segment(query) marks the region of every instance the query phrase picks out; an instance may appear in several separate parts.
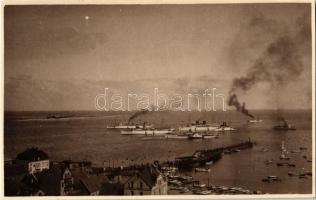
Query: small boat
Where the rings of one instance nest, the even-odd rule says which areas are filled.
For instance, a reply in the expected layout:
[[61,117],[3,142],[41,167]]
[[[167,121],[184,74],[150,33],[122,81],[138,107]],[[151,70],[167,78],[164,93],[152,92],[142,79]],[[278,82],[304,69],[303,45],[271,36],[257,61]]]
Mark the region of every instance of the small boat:
[[277,165],[278,166],[283,166],[287,163],[282,163],[278,162]]
[[179,169],[178,168],[174,167],[162,167],[162,170],[165,171],[171,172],[175,172]]
[[307,150],[307,147],[301,147],[298,149],[303,150]]
[[205,132],[214,131],[217,127],[217,125],[211,124],[207,124],[206,121],[200,122],[201,121],[197,121],[192,123],[190,124],[192,125],[183,126],[179,127],[179,132]]
[[293,125],[289,124],[283,119],[282,122],[283,120],[283,124],[274,126],[274,128],[272,129],[279,131],[283,131],[296,130],[296,129]]
[[203,138],[206,139],[210,139],[217,138],[219,136],[215,135],[203,135]]
[[280,159],[287,160],[291,159],[285,155],[288,154],[288,152],[285,147],[284,142],[285,141],[282,141],[281,150],[281,152]]
[[263,178],[262,181],[263,182],[271,182],[271,180],[267,178]]
[[280,157],[280,159],[287,160],[291,159],[284,154],[281,154]]
[[207,172],[207,173],[211,172],[211,169],[207,168],[209,169],[201,168],[195,168],[195,172]]
[[259,151],[264,152],[270,151],[269,150],[269,149],[264,147]]
[[216,131],[222,132],[229,131],[234,131],[235,129],[229,126],[228,126],[226,122],[224,122],[213,131]]
[[256,119],[251,119],[247,121],[250,123],[260,123],[264,120],[258,118]]
[[208,161],[210,162],[206,162],[205,165],[212,165],[213,163],[213,161]]
[[143,135],[147,136],[151,135],[152,136],[163,135],[173,133],[174,129],[131,129],[133,130],[125,131],[127,130],[122,130],[121,133],[123,135]]
[[273,163],[273,161],[271,160],[266,160],[265,163],[267,165],[269,165]]
[[264,193],[260,190],[256,190],[255,192],[254,190],[254,194],[262,194]]
[[182,190],[180,192],[182,193],[186,193],[191,191],[186,187],[184,187],[180,189]]
[[199,194],[203,195],[207,195],[212,194],[212,191],[210,190],[202,190],[202,192],[201,190]]
[[272,175],[268,176],[267,177],[268,180],[277,181],[281,181],[281,179],[279,177]]
[[301,173],[300,175],[299,173],[299,178],[302,179],[303,178],[307,178],[306,174],[305,173]]
[[288,163],[288,166],[291,167],[296,167],[296,165],[292,163]]
[[305,174],[311,176],[312,176],[312,172],[308,171],[306,171]]
[[232,152],[232,150],[226,150],[222,153],[227,154],[231,154]]
[[307,178],[307,174],[309,176],[312,176],[312,172],[308,171],[306,171],[303,167],[301,171],[299,174],[299,178]]
[[301,153],[301,150],[291,150],[291,153]]
[[180,177],[177,175],[168,175],[168,178],[172,179],[176,179]]
[[176,180],[168,180],[168,183],[172,185],[181,186],[182,184],[180,181]]
[[290,176],[297,176],[299,175],[293,172],[289,171],[288,174]]
[[205,188],[206,186],[206,184],[193,184],[193,187],[200,188]]
[[198,133],[193,133],[188,135],[188,139],[203,139],[203,135]]
[[224,192],[228,191],[230,189],[228,187],[224,186],[219,186],[218,189],[219,191]]
[[187,135],[179,134],[166,134],[165,137],[167,139],[188,139],[188,136]]
[[124,124],[120,123],[119,125],[109,126],[107,126],[107,129],[145,129],[143,128],[149,129],[147,128],[152,128],[153,125],[149,124],[148,125],[144,123],[143,125],[141,124]]
[[193,179],[193,177],[191,176],[179,176],[178,178],[179,180],[188,181],[192,181]]

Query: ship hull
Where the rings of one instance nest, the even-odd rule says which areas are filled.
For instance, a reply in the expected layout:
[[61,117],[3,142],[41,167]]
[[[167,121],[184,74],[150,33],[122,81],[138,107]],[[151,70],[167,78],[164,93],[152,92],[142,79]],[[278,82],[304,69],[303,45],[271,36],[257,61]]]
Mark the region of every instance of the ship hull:
[[157,135],[163,135],[173,133],[173,130],[171,129],[167,129],[165,130],[139,130],[125,131],[121,131],[121,134],[124,135],[154,135],[152,136]]

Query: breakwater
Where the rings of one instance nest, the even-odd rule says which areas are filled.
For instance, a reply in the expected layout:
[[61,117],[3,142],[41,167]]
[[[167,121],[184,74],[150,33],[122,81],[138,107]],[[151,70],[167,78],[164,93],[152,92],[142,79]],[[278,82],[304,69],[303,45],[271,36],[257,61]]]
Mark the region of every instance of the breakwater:
[[202,166],[209,162],[215,162],[219,160],[222,156],[223,153],[230,153],[237,152],[243,149],[252,148],[255,144],[255,142],[253,142],[249,139],[248,141],[232,145],[212,149],[202,150],[198,150],[193,153],[193,155],[189,156],[181,157],[177,157],[173,163],[172,164],[180,169],[184,170],[188,169],[189,170],[196,166]]

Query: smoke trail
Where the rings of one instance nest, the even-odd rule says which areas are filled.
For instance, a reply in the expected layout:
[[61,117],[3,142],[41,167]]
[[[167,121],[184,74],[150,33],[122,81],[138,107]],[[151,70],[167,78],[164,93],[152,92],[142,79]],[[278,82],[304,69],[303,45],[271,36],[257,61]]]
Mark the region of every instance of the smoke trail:
[[236,94],[231,94],[229,100],[228,104],[229,106],[233,106],[235,107],[237,111],[241,112],[246,115],[252,118],[253,118],[255,117],[251,114],[249,112],[245,107],[245,103],[242,104],[239,102]]
[[303,58],[302,49],[306,48],[306,44],[310,41],[310,37],[306,37],[307,33],[305,32],[311,30],[308,28],[308,23],[303,24],[305,25],[299,24],[296,25],[297,30],[296,34],[292,34],[284,32],[276,37],[266,48],[263,52],[254,62],[244,75],[233,80],[229,93],[228,106],[234,106],[238,112],[239,111],[248,116],[253,117],[245,107],[245,103],[241,104],[238,100],[237,95],[240,92],[245,93],[249,91],[257,84],[261,82],[268,83],[272,89],[279,89],[296,79],[302,74],[304,67],[302,60]]
[[149,112],[147,109],[144,109],[135,113],[129,118],[128,123],[128,124],[133,120],[138,117],[142,115],[144,115]]

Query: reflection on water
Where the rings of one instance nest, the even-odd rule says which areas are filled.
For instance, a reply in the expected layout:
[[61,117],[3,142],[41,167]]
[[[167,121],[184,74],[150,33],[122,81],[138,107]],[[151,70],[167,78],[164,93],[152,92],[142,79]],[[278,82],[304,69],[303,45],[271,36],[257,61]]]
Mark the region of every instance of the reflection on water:
[[[47,152],[52,160],[72,159],[77,160],[89,160],[99,165],[127,165],[135,163],[144,163],[156,160],[171,160],[176,157],[190,155],[196,150],[213,148],[230,145],[244,141],[249,137],[258,144],[252,149],[248,149],[231,155],[224,155],[222,159],[211,166],[212,173],[190,173],[202,182],[216,185],[237,186],[255,190],[262,190],[269,193],[312,193],[312,178],[302,179],[286,175],[290,171],[298,171],[303,168],[310,171],[312,164],[306,161],[302,156],[312,159],[312,122],[311,111],[285,111],[281,114],[291,123],[297,127],[297,131],[278,132],[271,129],[277,123],[275,111],[254,111],[253,113],[263,119],[262,123],[247,124],[247,119],[235,112],[211,112],[207,113],[191,112],[168,112],[149,114],[139,119],[154,123],[157,126],[171,126],[176,127],[182,124],[202,117],[209,122],[219,122],[226,121],[239,130],[233,133],[223,133],[219,139],[189,141],[191,140],[164,139],[142,140],[140,136],[123,136],[116,130],[107,130],[106,126],[114,121],[126,120],[129,115],[110,115],[91,112],[86,113],[78,112],[72,112],[76,117],[67,119],[45,120],[46,112],[34,113],[6,113],[5,120],[4,148],[5,154],[5,159],[12,159],[20,152],[29,147],[36,146]],[[276,163],[279,159],[282,140],[289,151],[296,150],[300,147],[308,148],[300,153],[290,153],[291,162],[296,164],[296,168],[282,167],[277,167]],[[269,175],[276,175],[282,178],[282,182],[265,183],[260,180]],[[265,160],[273,160],[272,165],[265,165]]]

